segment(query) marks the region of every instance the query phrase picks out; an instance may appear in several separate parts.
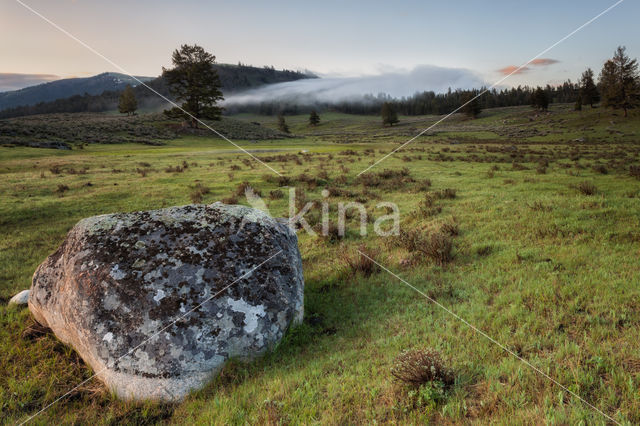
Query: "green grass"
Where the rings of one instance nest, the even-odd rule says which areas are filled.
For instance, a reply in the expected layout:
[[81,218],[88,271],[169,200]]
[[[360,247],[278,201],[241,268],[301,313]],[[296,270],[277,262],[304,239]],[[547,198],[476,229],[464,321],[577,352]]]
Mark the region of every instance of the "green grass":
[[[36,423],[310,423],[460,423],[606,423],[602,416],[384,271],[368,276],[350,273],[343,259],[362,244],[378,251],[376,260],[618,421],[640,423],[640,347],[640,270],[639,253],[640,181],[628,176],[629,165],[640,165],[640,117],[636,114],[627,120],[601,109],[572,112],[568,106],[554,106],[549,115],[535,115],[527,107],[484,111],[479,119],[470,121],[456,116],[371,170],[408,168],[414,180],[431,179],[433,191],[456,188],[457,198],[436,201],[442,211],[430,217],[418,212],[425,191],[414,182],[364,188],[355,175],[438,117],[404,117],[397,127],[382,129],[378,117],[321,114],[321,126],[308,128],[305,115],[286,117],[296,139],[237,143],[254,151],[255,155],[294,179],[304,173],[315,178],[325,169],[330,185],[360,194],[377,216],[384,213],[374,205],[383,200],[399,203],[403,229],[437,228],[443,222],[457,222],[460,231],[454,240],[454,261],[442,266],[377,236],[357,237],[355,219],[345,240],[335,243],[300,233],[305,280],[305,323],[291,330],[277,349],[250,364],[231,362],[211,384],[179,404],[135,404],[112,397],[98,382],[91,381],[35,418]],[[81,218],[98,214],[189,204],[192,188],[198,181],[210,189],[203,202],[208,203],[230,197],[240,183],[247,180],[265,196],[276,187],[269,170],[218,138],[184,137],[158,147],[137,144],[93,145],[69,152],[27,148],[0,148],[0,298],[4,301],[29,285],[34,269],[62,242],[69,229]],[[0,418],[9,423],[26,419],[92,374],[77,356],[49,334],[34,332],[28,310],[2,305],[0,320]],[[393,380],[390,371],[395,357],[403,350],[428,347],[438,350],[456,376],[456,384],[439,395],[424,387],[417,391]],[[324,185],[299,184],[310,199],[320,200]],[[287,215],[286,199],[267,201],[273,214]],[[275,117],[245,116],[235,117],[275,127]],[[586,180],[598,188],[594,196],[583,195],[576,187]],[[164,171],[185,162],[189,165],[181,174]],[[606,164],[607,175],[591,170],[595,163]],[[547,161],[546,174],[537,173],[538,163]],[[331,205],[350,200],[331,196]],[[69,186],[68,192],[55,193],[59,185]],[[135,169],[149,169],[144,177]]]

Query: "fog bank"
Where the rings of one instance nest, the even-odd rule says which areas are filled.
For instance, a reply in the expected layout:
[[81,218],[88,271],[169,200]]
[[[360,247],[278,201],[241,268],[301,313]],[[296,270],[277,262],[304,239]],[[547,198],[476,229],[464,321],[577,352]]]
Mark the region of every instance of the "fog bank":
[[422,65],[408,71],[398,71],[359,77],[333,77],[301,80],[274,84],[228,96],[223,105],[230,105],[254,104],[264,102],[274,102],[283,101],[300,105],[308,105],[316,103],[336,103],[344,101],[352,101],[360,99],[367,95],[376,95],[383,93],[396,97],[411,96],[417,92],[430,91],[441,93],[448,90],[477,88],[487,85],[481,78],[470,70],[455,68],[447,68],[428,65]]

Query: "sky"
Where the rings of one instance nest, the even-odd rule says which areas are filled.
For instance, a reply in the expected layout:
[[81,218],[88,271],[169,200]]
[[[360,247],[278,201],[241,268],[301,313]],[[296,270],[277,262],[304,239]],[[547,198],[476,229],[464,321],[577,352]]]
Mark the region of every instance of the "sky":
[[[461,70],[469,74],[469,82],[494,83],[512,69],[526,62],[611,5],[616,0],[538,1],[395,1],[356,0],[348,1],[233,1],[97,0],[20,0],[121,67],[117,68],[55,28],[14,0],[0,0],[0,92],[59,78],[91,76],[106,71],[125,72],[136,75],[158,76],[163,66],[170,66],[170,53],[182,43],[199,44],[216,56],[218,62],[243,64],[312,71],[323,77],[353,77],[379,75],[406,75],[425,69],[451,70],[452,85]],[[557,84],[569,78],[575,81],[587,66],[599,71],[618,45],[626,45],[629,56],[640,57],[640,1],[626,0],[613,10],[542,56],[537,64],[530,64],[525,71],[509,77],[501,86]],[[415,87],[421,90],[432,90],[428,87]]]

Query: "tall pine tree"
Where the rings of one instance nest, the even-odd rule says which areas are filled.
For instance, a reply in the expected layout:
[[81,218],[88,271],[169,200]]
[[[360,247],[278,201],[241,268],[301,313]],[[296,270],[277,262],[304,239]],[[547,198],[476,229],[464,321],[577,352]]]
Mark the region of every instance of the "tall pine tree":
[[471,118],[475,118],[479,115],[481,111],[481,107],[479,99],[474,91],[465,91],[462,96],[461,99],[463,106],[461,110],[466,115]]
[[397,114],[394,109],[392,105],[388,102],[384,102],[382,105],[381,112],[382,121],[384,126],[394,126],[392,125],[399,122]]
[[179,50],[175,50],[172,56],[173,69],[163,69],[163,76],[167,82],[171,92],[177,100],[182,102],[181,109],[175,108],[165,112],[167,115],[181,117],[190,122],[191,126],[197,128],[198,120],[202,118],[216,120],[220,119],[222,108],[217,106],[217,102],[224,99],[221,90],[221,84],[217,72],[213,67],[216,58],[201,47],[197,45],[182,45]]
[[283,132],[286,133],[290,133],[290,131],[283,115],[284,114],[279,114],[278,117],[278,129]]
[[309,123],[311,126],[315,126],[319,124],[320,122],[320,118],[316,111],[317,110],[312,110],[309,117]]
[[121,94],[119,98],[119,102],[118,107],[120,113],[129,115],[133,115],[137,109],[137,101],[133,89],[130,85],[127,85],[123,92]]
[[594,75],[593,71],[589,68],[583,72],[580,81],[579,98],[583,105],[589,105],[593,108],[595,103],[599,100],[599,96],[598,91],[593,79]]
[[625,118],[628,114],[628,110],[636,107],[640,105],[640,78],[638,74],[638,63],[636,59],[631,60],[626,54],[626,47],[620,46],[616,51],[613,58],[609,60],[605,63],[601,72],[599,82],[602,95],[603,105],[609,107],[616,109],[623,109]]

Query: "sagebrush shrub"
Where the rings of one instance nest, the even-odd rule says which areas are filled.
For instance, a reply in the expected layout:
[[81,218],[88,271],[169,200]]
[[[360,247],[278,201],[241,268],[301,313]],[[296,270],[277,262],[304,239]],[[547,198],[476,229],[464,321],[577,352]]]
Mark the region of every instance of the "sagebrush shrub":
[[577,185],[577,189],[584,195],[594,195],[597,191],[597,190],[596,186],[592,183],[587,181],[583,181]]
[[430,349],[422,349],[420,350],[408,350],[404,351],[397,357],[391,370],[391,374],[397,379],[403,382],[417,387],[430,382],[440,382],[446,385],[454,384],[455,376],[451,369],[445,366],[441,356],[437,351]]
[[200,204],[203,200],[203,196],[209,193],[210,193],[210,189],[202,184],[203,183],[198,182],[192,187],[192,191],[190,195],[191,201],[195,204]]
[[361,274],[367,277],[380,270],[380,267],[371,259],[375,259],[378,255],[379,251],[375,249],[369,249],[364,245],[360,245],[357,250],[352,251],[342,258],[348,274],[352,275]]

